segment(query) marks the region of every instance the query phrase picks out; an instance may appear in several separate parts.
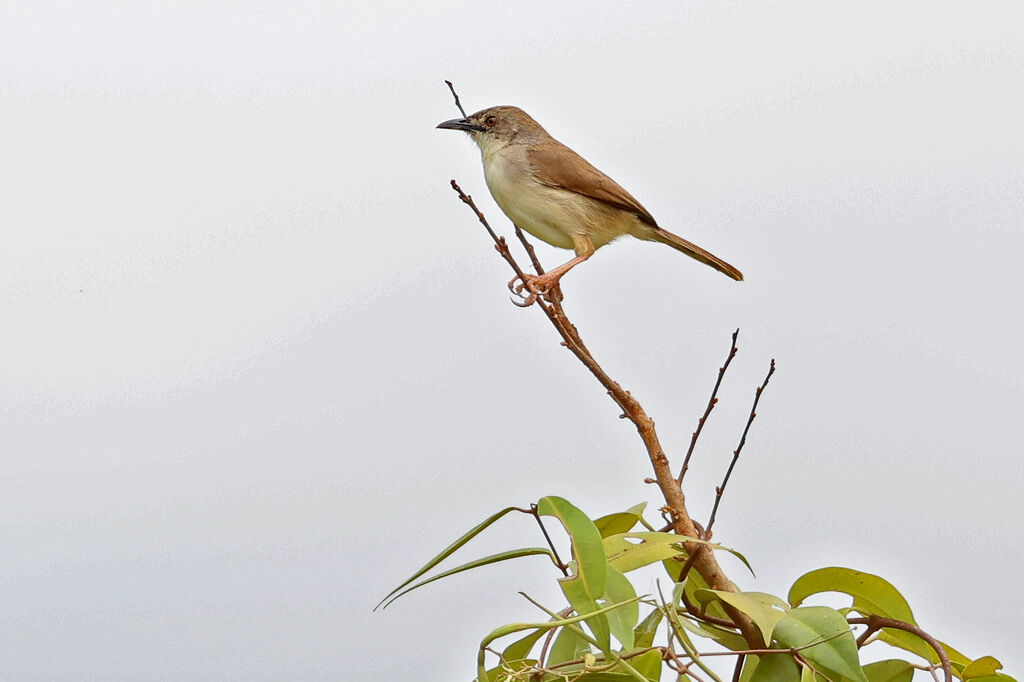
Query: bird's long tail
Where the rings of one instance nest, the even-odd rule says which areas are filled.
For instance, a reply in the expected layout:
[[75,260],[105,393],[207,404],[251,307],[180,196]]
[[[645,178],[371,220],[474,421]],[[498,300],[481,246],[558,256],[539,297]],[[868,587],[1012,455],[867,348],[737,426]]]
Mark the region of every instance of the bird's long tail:
[[650,239],[666,244],[715,269],[733,279],[739,281],[743,281],[743,275],[738,269],[702,248],[672,233],[660,228],[656,228],[650,232]]

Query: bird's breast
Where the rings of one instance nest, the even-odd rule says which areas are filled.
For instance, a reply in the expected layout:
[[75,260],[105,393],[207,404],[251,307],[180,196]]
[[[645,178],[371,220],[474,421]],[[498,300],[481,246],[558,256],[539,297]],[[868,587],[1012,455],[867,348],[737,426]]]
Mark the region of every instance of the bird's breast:
[[508,146],[497,152],[484,156],[485,180],[495,201],[512,222],[536,237],[557,247],[574,249],[573,234],[586,234],[597,248],[625,231],[613,228],[614,234],[603,234],[608,224],[603,205],[592,199],[561,188],[546,185],[535,178],[525,157],[525,148],[517,149],[513,146]]

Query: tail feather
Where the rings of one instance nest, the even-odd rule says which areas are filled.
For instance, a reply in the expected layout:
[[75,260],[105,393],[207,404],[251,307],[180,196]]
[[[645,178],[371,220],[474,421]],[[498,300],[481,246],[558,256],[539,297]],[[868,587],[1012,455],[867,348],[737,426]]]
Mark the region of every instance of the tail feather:
[[652,239],[661,243],[666,244],[707,265],[735,280],[742,281],[744,276],[738,269],[702,248],[672,233],[656,227],[650,234]]

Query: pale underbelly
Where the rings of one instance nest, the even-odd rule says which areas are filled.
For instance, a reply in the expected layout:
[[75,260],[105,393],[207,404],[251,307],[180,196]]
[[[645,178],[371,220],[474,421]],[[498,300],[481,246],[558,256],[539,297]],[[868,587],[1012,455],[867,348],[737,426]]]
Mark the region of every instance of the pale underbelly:
[[491,176],[487,178],[488,186],[497,204],[514,224],[541,240],[556,247],[575,250],[580,243],[588,241],[597,248],[630,231],[637,219],[632,214],[606,205],[596,200],[563,189],[550,187],[534,181],[523,183],[507,182],[505,177],[493,182]]

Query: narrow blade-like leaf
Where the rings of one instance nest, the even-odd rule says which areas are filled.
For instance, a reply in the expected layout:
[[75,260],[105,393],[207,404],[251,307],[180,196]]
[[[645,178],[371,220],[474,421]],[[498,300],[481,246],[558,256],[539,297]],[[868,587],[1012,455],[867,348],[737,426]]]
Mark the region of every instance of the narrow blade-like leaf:
[[499,553],[478,559],[443,572],[409,586],[388,599],[382,608],[386,608],[392,603],[402,596],[429,583],[469,570],[512,559],[536,555],[545,555],[554,560],[550,550],[543,548],[524,548]]
[[520,511],[515,507],[507,507],[492,515],[463,535],[432,559],[418,571],[384,597],[377,605],[374,610],[394,595],[426,573],[460,548],[481,532],[505,515],[513,511]]

